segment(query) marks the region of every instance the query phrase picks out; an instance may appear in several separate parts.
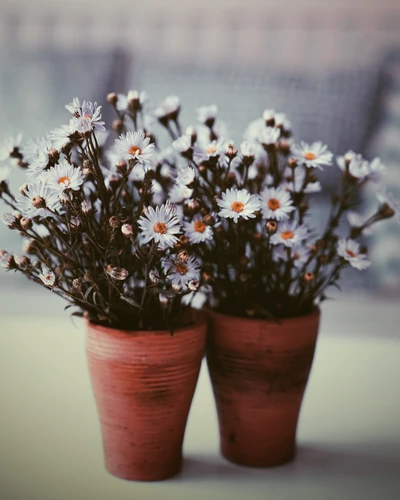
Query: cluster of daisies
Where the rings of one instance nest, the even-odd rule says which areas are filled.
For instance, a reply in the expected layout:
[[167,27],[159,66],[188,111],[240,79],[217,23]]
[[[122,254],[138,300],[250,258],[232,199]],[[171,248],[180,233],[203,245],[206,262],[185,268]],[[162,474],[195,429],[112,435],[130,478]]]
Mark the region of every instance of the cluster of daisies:
[[[377,209],[368,217],[362,217],[352,209],[362,190],[368,182],[380,183],[384,168],[378,158],[370,162],[352,151],[336,159],[322,142],[296,144],[291,139],[291,124],[285,115],[269,109],[247,127],[239,148],[230,140],[226,125],[218,119],[218,108],[214,105],[197,108],[198,125],[182,128],[180,121],[180,102],[178,96],[170,96],[152,110],[144,92],[131,91],[126,94],[108,94],[107,99],[114,109],[116,118],[108,132],[102,119],[101,106],[75,98],[65,107],[71,114],[68,124],[51,131],[47,137],[23,142],[21,137],[7,139],[0,151],[0,197],[10,209],[2,215],[3,223],[23,236],[23,255],[13,255],[0,250],[0,263],[7,269],[18,270],[66,299],[77,308],[74,314],[87,316],[89,320],[125,329],[152,328],[174,328],[188,320],[194,299],[229,315],[275,318],[307,314],[318,301],[324,300],[326,287],[337,284],[341,270],[348,266],[363,270],[370,266],[363,240],[375,223],[399,213],[399,205],[383,190],[379,191]],[[324,168],[338,168],[341,181],[332,199],[332,208],[323,234],[316,234],[309,216],[309,197],[323,190],[317,172]],[[10,162],[25,170],[27,182],[15,196],[9,187]]]

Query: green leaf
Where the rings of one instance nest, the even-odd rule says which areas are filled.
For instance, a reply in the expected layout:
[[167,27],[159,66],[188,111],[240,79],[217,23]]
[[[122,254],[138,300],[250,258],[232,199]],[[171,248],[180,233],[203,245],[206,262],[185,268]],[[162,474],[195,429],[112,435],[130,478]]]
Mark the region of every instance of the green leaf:
[[138,308],[140,308],[140,306],[136,301],[129,297],[123,296],[125,295],[120,295],[120,298],[131,305],[132,306]]

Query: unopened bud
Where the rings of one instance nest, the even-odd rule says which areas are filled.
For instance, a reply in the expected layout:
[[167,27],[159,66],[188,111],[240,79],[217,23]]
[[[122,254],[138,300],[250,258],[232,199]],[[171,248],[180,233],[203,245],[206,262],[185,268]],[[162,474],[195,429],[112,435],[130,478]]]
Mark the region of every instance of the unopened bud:
[[133,226],[130,224],[126,224],[128,223],[121,225],[121,230],[122,234],[126,237],[129,237],[133,235],[134,233]]
[[22,229],[26,231],[31,229],[32,227],[32,221],[31,219],[26,217],[22,217],[20,220],[20,225]]
[[297,167],[297,160],[294,158],[289,158],[288,163],[289,168],[294,169]]
[[188,246],[189,244],[189,238],[187,236],[183,235],[181,235],[179,239],[181,244],[184,246]]
[[112,92],[107,94],[107,102],[112,105],[115,106],[117,104],[118,98],[117,94],[114,92]]
[[238,151],[236,147],[231,143],[228,143],[225,149],[225,153],[228,158],[232,160],[233,159],[237,156]]
[[30,262],[29,258],[24,255],[16,255],[15,257],[14,255],[14,260],[17,267],[24,269],[28,268],[30,264]]
[[109,219],[109,226],[114,229],[116,229],[120,226],[121,222],[119,218],[120,217],[115,216],[111,216]]
[[122,133],[124,128],[124,124],[122,120],[117,119],[112,122],[112,129],[119,134],[121,134]]
[[34,196],[36,197],[31,198],[32,205],[37,209],[47,208],[46,207],[46,201],[43,197],[39,196]]
[[59,151],[53,148],[52,148],[48,150],[48,155],[49,159],[52,164],[57,164],[60,158],[60,154]]
[[278,228],[278,224],[274,221],[268,221],[265,226],[266,227],[266,231],[271,235],[275,234]]
[[206,214],[203,219],[204,223],[208,226],[214,226],[216,221],[215,222],[215,218],[210,214]]
[[127,164],[125,160],[120,160],[116,165],[117,170],[123,175],[126,174],[127,170]]
[[378,211],[378,215],[383,219],[390,218],[394,216],[395,215],[395,211],[390,206],[388,203],[384,203],[382,204],[381,204]]
[[190,289],[193,293],[194,292],[198,290],[200,285],[199,281],[195,280],[191,280],[190,282],[189,280],[187,287],[188,285],[189,291]]
[[82,200],[81,207],[82,212],[84,215],[88,215],[92,213],[92,205],[90,201],[88,200],[84,200],[83,202]]
[[127,270],[123,268],[119,267],[113,267],[110,263],[105,270],[106,273],[111,277],[116,280],[122,281],[126,279],[127,278],[129,274]]
[[304,281],[307,282],[311,282],[314,278],[314,273],[310,272],[306,272],[303,277]]
[[189,259],[189,253],[185,250],[183,250],[179,252],[176,259],[179,263],[186,263]]

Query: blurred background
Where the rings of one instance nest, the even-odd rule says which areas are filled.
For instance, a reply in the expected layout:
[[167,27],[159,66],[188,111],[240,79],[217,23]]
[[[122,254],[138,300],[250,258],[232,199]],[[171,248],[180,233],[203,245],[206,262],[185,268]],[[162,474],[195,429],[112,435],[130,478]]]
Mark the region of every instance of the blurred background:
[[[259,117],[266,107],[286,113],[292,121],[295,139],[308,141],[321,140],[337,155],[350,149],[364,154],[369,160],[378,155],[387,166],[386,181],[394,194],[400,195],[400,2],[396,0],[286,0],[246,0],[187,2],[180,0],[155,0],[143,2],[79,0],[60,1],[50,0],[1,0],[0,8],[0,139],[22,132],[25,137],[37,137],[69,120],[64,107],[74,96],[104,103],[107,91],[125,92],[130,89],[145,89],[154,105],[169,93],[181,96],[184,124],[194,123],[196,106],[215,103],[219,106],[221,118],[228,124],[229,137],[238,142],[247,123]],[[395,295],[400,292],[400,230],[394,221],[386,221],[369,240],[371,258],[374,264],[368,273],[348,272],[343,286],[348,290],[367,289],[376,293]],[[1,271],[0,278],[1,309],[11,313],[16,303],[8,299],[11,290],[19,293],[32,286],[22,278]],[[17,253],[21,245],[17,235],[0,225],[0,247]],[[336,175],[327,173],[326,190],[317,201],[323,209],[318,211],[319,222],[323,222]],[[16,189],[22,182],[21,172],[13,171],[11,183]],[[38,303],[29,307],[29,312],[40,311],[42,302]],[[112,118],[106,104],[104,115],[109,124]]]

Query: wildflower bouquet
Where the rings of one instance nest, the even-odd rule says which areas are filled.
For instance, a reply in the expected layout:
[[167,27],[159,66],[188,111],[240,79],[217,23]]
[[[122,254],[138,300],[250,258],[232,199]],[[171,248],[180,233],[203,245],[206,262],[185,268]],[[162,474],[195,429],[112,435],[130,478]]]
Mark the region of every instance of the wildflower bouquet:
[[[119,117],[113,125],[120,135],[114,140],[107,134],[101,113],[101,105],[75,98],[66,108],[72,115],[68,123],[53,131],[45,138],[28,142],[21,147],[21,138],[7,140],[1,152],[0,160],[11,160],[26,171],[27,182],[15,197],[11,192],[7,178],[8,166],[1,167],[0,197],[10,210],[2,215],[3,221],[10,229],[18,231],[24,238],[24,255],[18,257],[1,250],[1,263],[5,268],[20,271],[30,279],[51,289],[53,293],[60,295],[77,308],[73,314],[80,316],[85,315],[91,322],[100,323],[120,329],[157,329],[172,328],[184,324],[189,303],[183,300],[199,288],[200,263],[191,253],[191,246],[186,238],[182,238],[181,224],[175,206],[168,201],[167,192],[172,183],[166,162],[156,147],[154,137],[137,123],[142,117],[144,94],[131,93],[127,96],[111,94],[109,98],[116,108]],[[152,185],[157,183],[157,193]]]
[[[197,252],[204,264],[203,279],[209,307],[227,315],[272,319],[301,316],[309,313],[315,305],[325,299],[327,287],[338,286],[341,271],[348,267],[363,270],[370,266],[365,245],[359,240],[374,224],[399,212],[399,204],[379,187],[377,210],[368,217],[362,218],[354,209],[362,197],[361,192],[367,184],[380,181],[384,167],[378,158],[370,162],[351,151],[335,159],[340,171],[340,182],[332,197],[331,210],[324,229],[319,235],[310,221],[310,209],[320,210],[310,199],[323,189],[317,172],[325,167],[333,169],[333,155],[322,142],[294,144],[291,139],[291,126],[285,115],[266,109],[262,118],[252,122],[246,130],[239,152],[232,141],[225,141],[220,135],[221,125],[217,120],[217,107],[211,106],[198,109],[199,119],[208,132],[199,138],[192,128],[172,144],[188,164],[178,171],[178,182],[190,191],[185,195],[190,198],[183,203],[183,226],[191,244],[197,245]],[[342,223],[346,213],[350,223],[347,227]]]

